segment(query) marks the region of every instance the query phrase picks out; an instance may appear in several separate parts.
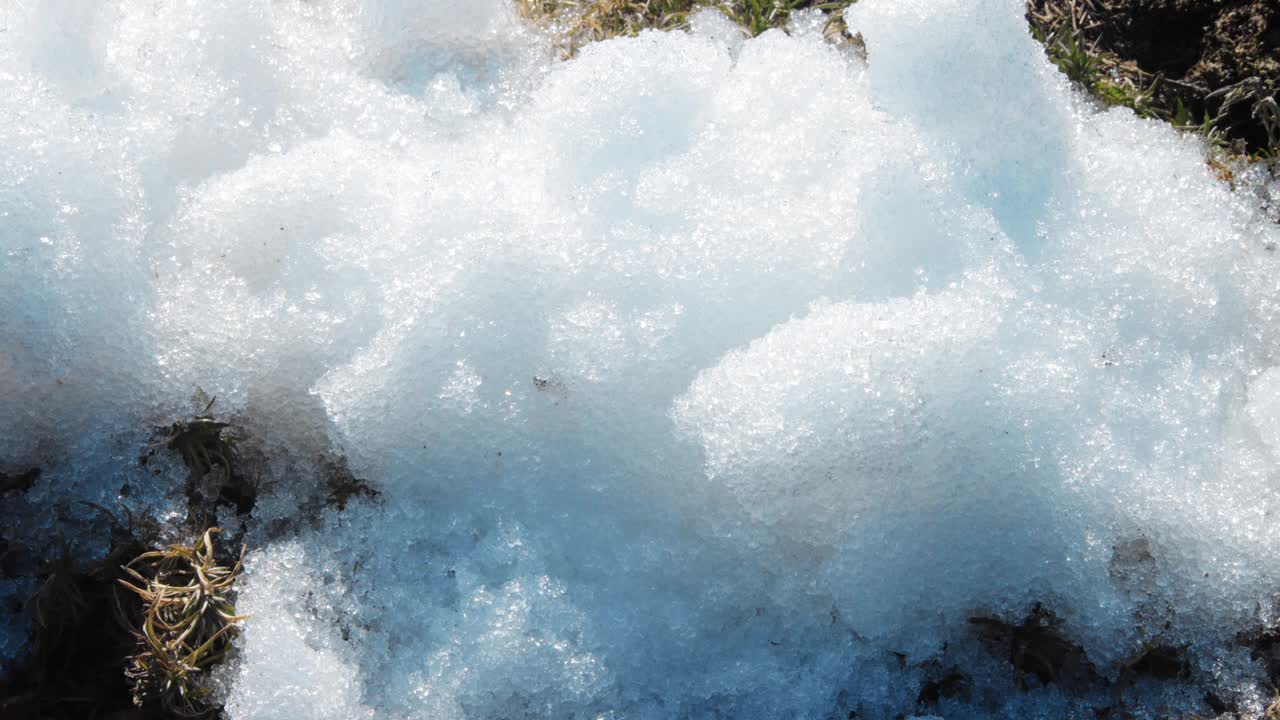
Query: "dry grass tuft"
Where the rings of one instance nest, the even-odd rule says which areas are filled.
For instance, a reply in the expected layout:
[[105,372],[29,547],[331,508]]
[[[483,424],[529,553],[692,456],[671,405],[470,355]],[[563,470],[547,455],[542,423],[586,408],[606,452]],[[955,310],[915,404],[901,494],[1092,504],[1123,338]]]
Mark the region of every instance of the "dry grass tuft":
[[210,711],[206,701],[208,689],[199,682],[198,674],[223,659],[230,649],[237,626],[246,616],[237,615],[231,598],[235,581],[241,570],[244,550],[232,566],[223,565],[216,559],[213,536],[221,532],[211,527],[191,546],[174,545],[164,550],[143,553],[122,568],[129,578],[118,581],[121,588],[142,602],[136,616],[126,611],[122,597],[116,595],[121,618],[128,626],[137,641],[137,652],[129,657],[125,673],[132,685],[134,703],[139,706],[155,697],[169,712],[188,717],[201,717]]
[[1280,691],[1273,691],[1274,695],[1273,699],[1263,711],[1263,716],[1264,720],[1280,720]]

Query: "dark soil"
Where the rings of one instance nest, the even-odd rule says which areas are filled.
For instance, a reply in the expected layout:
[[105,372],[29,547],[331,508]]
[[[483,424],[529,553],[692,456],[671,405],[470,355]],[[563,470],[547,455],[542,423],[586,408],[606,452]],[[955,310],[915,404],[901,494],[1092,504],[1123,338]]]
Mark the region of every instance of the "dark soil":
[[24,492],[32,487],[39,478],[41,474],[41,469],[37,467],[33,467],[20,471],[11,472],[11,473],[0,472],[0,493],[5,493],[13,491]]
[[1280,84],[1280,3],[1276,0],[1029,0],[1028,7],[1033,26],[1048,17],[1063,21],[1077,32],[1089,50],[1114,57],[1109,70],[1129,77],[1143,87],[1157,82],[1156,99],[1164,113],[1172,118],[1179,102],[1198,120],[1207,112],[1230,139],[1241,141],[1249,152],[1280,149],[1280,117],[1272,114]]
[[1063,631],[1062,624],[1052,612],[1036,604],[1020,624],[1012,624],[993,617],[972,617],[970,622],[977,630],[988,651],[999,657],[1007,657],[1014,671],[1016,684],[1023,690],[1053,684],[1071,692],[1106,683],[1087,657],[1082,647],[1070,641]]
[[117,620],[115,605],[116,581],[124,576],[118,567],[134,555],[147,549],[124,529],[113,530],[112,550],[103,560],[81,564],[66,550],[38,573],[39,588],[25,608],[34,618],[26,659],[7,677],[0,677],[0,720],[80,720],[84,718],[107,718],[115,720],[165,720],[168,716],[152,708],[135,708],[122,670],[126,656],[132,652],[136,642]]

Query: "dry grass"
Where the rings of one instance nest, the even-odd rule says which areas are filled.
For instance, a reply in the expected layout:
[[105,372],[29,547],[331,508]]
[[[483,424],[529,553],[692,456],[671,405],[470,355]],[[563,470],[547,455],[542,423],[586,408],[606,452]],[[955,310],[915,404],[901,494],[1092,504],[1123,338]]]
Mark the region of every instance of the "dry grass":
[[1101,51],[1096,40],[1102,29],[1101,15],[1093,0],[1072,0],[1066,3],[1043,0],[1030,0],[1027,15],[1033,33],[1044,45],[1049,58],[1073,81],[1109,105],[1122,105],[1132,108],[1140,115],[1151,117],[1163,115],[1160,105],[1155,102],[1155,92],[1165,80],[1147,73],[1131,61],[1124,61],[1112,54]]
[[174,545],[164,550],[143,553],[122,568],[129,578],[118,581],[120,586],[141,603],[136,614],[129,612],[121,598],[117,597],[121,618],[131,629],[137,643],[137,651],[129,658],[125,673],[132,685],[134,703],[139,706],[155,697],[169,712],[188,717],[200,717],[209,712],[206,700],[208,690],[199,681],[199,674],[224,658],[229,649],[238,625],[246,616],[237,615],[231,598],[235,581],[242,568],[243,547],[238,560],[230,566],[219,563],[215,556],[213,537],[220,530],[211,527],[191,546]]
[[565,56],[570,56],[587,43],[622,36],[632,36],[646,29],[671,30],[685,28],[692,13],[703,8],[716,8],[739,26],[747,36],[755,36],[771,28],[785,27],[794,11],[814,7],[829,14],[826,33],[829,38],[840,38],[845,30],[840,12],[857,0],[516,0],[516,6],[521,15],[530,21],[552,28],[561,39],[561,47]]
[[[1129,107],[1141,116],[1165,120],[1182,129],[1203,134],[1216,161],[1223,156],[1236,156],[1251,160],[1275,160],[1280,153],[1280,104],[1258,78],[1249,78],[1236,84],[1214,90],[1146,71],[1135,62],[1102,49],[1099,41],[1105,36],[1104,21],[1106,13],[1096,0],[1028,0],[1027,16],[1033,35],[1044,44],[1048,56],[1072,81],[1106,104]],[[1267,134],[1267,146],[1251,154],[1242,141],[1230,142],[1224,129],[1229,115],[1237,104],[1248,108],[1253,119]],[[1194,114],[1187,109],[1195,108],[1204,114]]]
[[234,443],[224,433],[230,423],[217,421],[209,412],[215,402],[216,398],[209,400],[201,413],[189,420],[175,422],[167,428],[165,437],[156,443],[178,452],[193,475],[202,476],[210,472],[216,467],[220,467],[226,480],[230,481],[233,471]]
[[1262,716],[1264,720],[1280,720],[1280,691],[1273,691],[1273,699],[1264,710]]
[[216,507],[220,505],[234,508],[238,515],[251,511],[257,499],[258,482],[243,472],[235,428],[229,423],[218,419],[210,412],[217,398],[208,399],[199,392],[196,397],[203,403],[203,410],[189,419],[179,420],[165,427],[156,428],[158,439],[150,445],[148,453],[139,459],[142,464],[161,447],[174,451],[180,456],[188,472],[184,492],[188,499],[188,523],[195,528],[206,527],[214,522]]

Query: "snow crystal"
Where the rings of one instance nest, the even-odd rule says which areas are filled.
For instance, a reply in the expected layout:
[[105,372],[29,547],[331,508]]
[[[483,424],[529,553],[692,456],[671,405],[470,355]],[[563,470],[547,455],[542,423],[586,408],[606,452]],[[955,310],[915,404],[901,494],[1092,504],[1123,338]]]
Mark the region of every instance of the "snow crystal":
[[[246,432],[263,485],[245,536],[251,547],[239,603],[252,616],[219,682],[229,718],[760,717],[1063,717],[1118,701],[1139,715],[1203,712],[1204,692],[1256,708],[1265,674],[1238,639],[1280,621],[1280,370],[1278,232],[1253,194],[1231,192],[1206,166],[1195,138],[1074,95],[1029,35],[1017,0],[862,0],[846,13],[867,54],[824,42],[816,15],[746,41],[715,13],[695,16],[691,30],[594,43],[562,63],[505,1],[385,0],[117,0],[95,4],[11,0],[0,7],[0,471],[44,470],[30,492],[3,497],[7,537],[38,545],[55,537],[50,501],[128,502],[164,513],[180,502],[180,467],[133,462],[157,426],[188,413],[198,388]],[[1032,682],[996,646],[1038,607],[1052,614],[1052,636],[1087,656],[1094,673]],[[311,505],[336,457],[382,494],[322,512]],[[1148,648],[1185,650],[1190,679],[1124,676]],[[953,670],[963,693],[938,690]]]

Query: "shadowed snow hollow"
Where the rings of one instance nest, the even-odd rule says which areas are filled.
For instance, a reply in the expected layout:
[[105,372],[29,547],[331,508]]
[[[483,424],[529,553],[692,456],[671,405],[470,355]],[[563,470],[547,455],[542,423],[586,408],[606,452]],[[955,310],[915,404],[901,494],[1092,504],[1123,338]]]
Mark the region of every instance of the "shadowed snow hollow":
[[[1194,137],[1074,98],[1028,34],[1018,0],[862,0],[846,15],[869,59],[825,44],[813,15],[745,42],[717,15],[698,16],[691,31],[599,42],[563,63],[498,0],[226,0],[76,3],[9,0],[0,14],[0,464],[44,467],[46,482],[3,506],[22,538],[51,537],[36,507],[54,496],[108,503],[125,483],[159,509],[178,492],[128,464],[150,426],[180,413],[197,385],[243,423],[264,450],[263,491],[246,531],[252,549],[239,604],[253,615],[220,682],[229,718],[811,718],[913,714],[1063,718],[1108,705],[1142,717],[1204,711],[1205,692],[1256,711],[1266,673],[1237,639],[1280,620],[1280,402],[1279,233],[1250,201],[1215,180]],[[1056,617],[1056,632],[1093,663],[1088,681],[1027,680],[970,620],[1018,625],[1038,602]],[[382,497],[299,519],[300,499],[316,494],[322,454],[343,455]],[[1179,648],[1190,663],[1181,677],[1130,677],[1125,670],[1150,647]],[[922,692],[958,668],[964,692]]]

